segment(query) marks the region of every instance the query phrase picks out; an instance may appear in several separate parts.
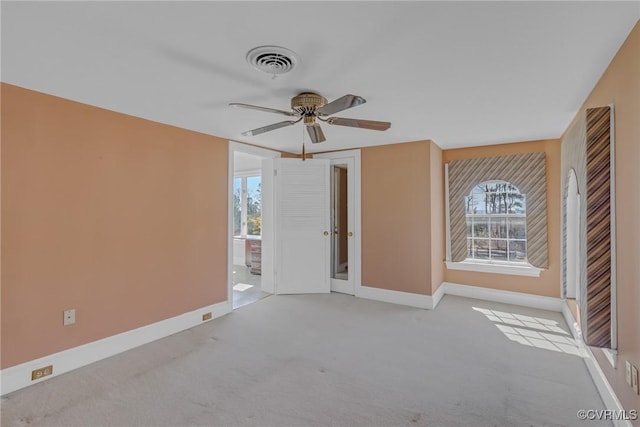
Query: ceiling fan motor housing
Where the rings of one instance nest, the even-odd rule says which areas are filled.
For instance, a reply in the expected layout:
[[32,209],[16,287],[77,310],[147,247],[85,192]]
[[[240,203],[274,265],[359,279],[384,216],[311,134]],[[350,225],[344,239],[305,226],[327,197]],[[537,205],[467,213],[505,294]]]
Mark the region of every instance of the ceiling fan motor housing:
[[291,108],[299,114],[304,117],[304,123],[307,124],[313,123],[316,115],[316,110],[327,104],[327,99],[317,94],[309,92],[305,92],[296,96],[291,99]]

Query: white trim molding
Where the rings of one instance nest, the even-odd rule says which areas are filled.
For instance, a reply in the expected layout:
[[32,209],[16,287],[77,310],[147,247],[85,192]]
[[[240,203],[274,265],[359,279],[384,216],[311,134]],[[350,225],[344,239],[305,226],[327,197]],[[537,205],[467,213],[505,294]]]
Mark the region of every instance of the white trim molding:
[[[616,185],[615,140],[615,116],[614,103],[610,105],[610,235],[611,273],[610,293],[611,315],[611,346],[615,351],[618,347],[617,330],[618,332],[617,317],[617,259],[616,216],[616,207],[617,203],[616,196]],[[615,363],[611,357],[613,356],[604,352],[607,357],[615,368]],[[614,352],[617,359],[617,353]]]
[[[234,156],[236,152],[240,152],[260,157],[264,159],[272,159],[281,157],[281,153],[277,151],[241,143],[230,140],[228,144],[228,195],[227,223],[228,228],[227,235],[227,300],[232,307],[233,297],[234,227],[233,188],[235,168],[235,163]],[[262,176],[262,169],[260,169],[263,196],[262,227],[263,234],[269,234],[268,238],[263,237],[262,245],[263,255],[262,261],[263,265],[262,284],[262,289],[269,292],[273,292],[273,277],[269,275],[273,270],[271,263],[271,255],[264,252],[270,252],[272,238],[269,229],[273,230],[273,216],[271,212],[266,212],[265,206],[265,199],[269,197],[273,194],[273,190],[268,186],[272,186],[273,180],[269,177]],[[266,204],[270,206],[268,202]]]
[[574,339],[578,340],[582,340],[582,333],[577,321],[574,318],[568,305],[565,300],[561,310],[564,319],[567,324]]
[[365,286],[356,287],[356,297],[402,305],[425,309],[431,309],[435,308],[433,297],[429,295],[412,293]]
[[516,292],[443,282],[432,295],[420,294],[406,292],[373,287],[363,286],[356,290],[356,297],[427,309],[435,309],[445,295],[452,295],[522,306],[558,312],[562,312],[565,304],[563,299]]
[[528,307],[552,311],[561,312],[564,301],[558,298],[528,294],[518,292],[495,289],[444,282],[441,286],[445,294],[503,303]]
[[435,309],[436,307],[444,296],[445,294],[445,287],[443,282],[436,290],[432,295],[432,304],[433,302],[431,309]]
[[451,260],[451,244],[450,221],[450,212],[449,191],[450,193],[449,184],[449,163],[445,163],[444,168],[445,203],[445,245],[446,243],[445,252],[446,259],[447,261]]
[[446,267],[450,270],[458,270],[489,273],[524,276],[535,277],[539,277],[543,269],[538,268],[531,265],[519,264],[508,265],[504,264],[486,263],[465,261],[459,262],[446,261]]
[[[362,219],[361,208],[361,149],[347,150],[313,154],[313,158],[334,160],[337,159],[353,159],[353,169],[352,173],[354,180],[353,196],[354,206],[354,222],[353,226],[354,250],[354,259],[349,261],[349,275],[353,274],[353,295],[358,296],[360,293],[368,291],[362,291],[363,286],[362,281],[362,248],[361,223]],[[350,288],[348,294],[352,294]]]
[[[4,395],[36,383],[44,381],[73,370],[168,336],[196,326],[222,316],[232,311],[231,303],[224,301],[219,303],[203,307],[193,311],[102,339],[0,370],[0,395]],[[53,374],[38,380],[31,381],[31,371],[48,365],[53,365]],[[212,313],[211,319],[203,321],[202,316],[206,313]]]
[[617,350],[613,349],[603,348],[600,349],[611,365],[614,369],[618,369],[617,368],[618,355]]

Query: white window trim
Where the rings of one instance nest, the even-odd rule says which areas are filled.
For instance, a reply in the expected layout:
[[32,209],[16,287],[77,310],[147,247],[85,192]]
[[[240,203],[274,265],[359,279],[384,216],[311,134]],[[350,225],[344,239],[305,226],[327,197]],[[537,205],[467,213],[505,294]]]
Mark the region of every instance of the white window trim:
[[447,269],[456,270],[488,273],[534,277],[539,277],[543,269],[538,268],[526,263],[516,263],[502,264],[494,262],[482,262],[478,260],[467,260],[460,262],[455,262],[451,261],[450,219],[449,190],[449,177],[448,164],[445,164],[445,218],[446,250],[446,260],[445,262]]
[[512,263],[508,264],[503,264],[484,262],[477,260],[470,261],[454,262],[447,260],[446,263],[447,269],[478,272],[512,275],[535,277],[539,277],[541,272],[544,270],[525,263],[519,264]]
[[617,368],[617,363],[618,355],[617,350],[614,349],[602,348],[601,349],[604,355],[612,367],[615,369]]

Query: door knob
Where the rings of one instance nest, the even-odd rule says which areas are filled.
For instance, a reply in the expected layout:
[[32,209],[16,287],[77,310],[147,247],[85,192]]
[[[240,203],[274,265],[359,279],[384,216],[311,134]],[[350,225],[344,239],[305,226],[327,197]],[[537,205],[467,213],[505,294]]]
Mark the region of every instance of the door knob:
[[353,236],[353,232],[348,232],[348,237],[352,237]]
[[324,236],[328,236],[329,234],[329,232],[328,231],[324,231],[323,235],[324,233]]

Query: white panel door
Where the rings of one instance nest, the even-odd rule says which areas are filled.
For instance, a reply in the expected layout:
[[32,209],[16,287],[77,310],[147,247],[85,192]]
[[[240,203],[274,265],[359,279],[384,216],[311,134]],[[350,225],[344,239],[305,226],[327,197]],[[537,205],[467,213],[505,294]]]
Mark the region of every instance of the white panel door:
[[275,229],[274,216],[274,174],[275,160],[272,158],[263,158],[262,163],[261,196],[261,212],[262,216],[261,231],[262,236],[261,240],[261,287],[264,292],[275,293],[274,276]]
[[305,161],[298,159],[276,159],[276,257],[275,288],[276,294],[330,293],[330,169],[328,160],[309,159]]

